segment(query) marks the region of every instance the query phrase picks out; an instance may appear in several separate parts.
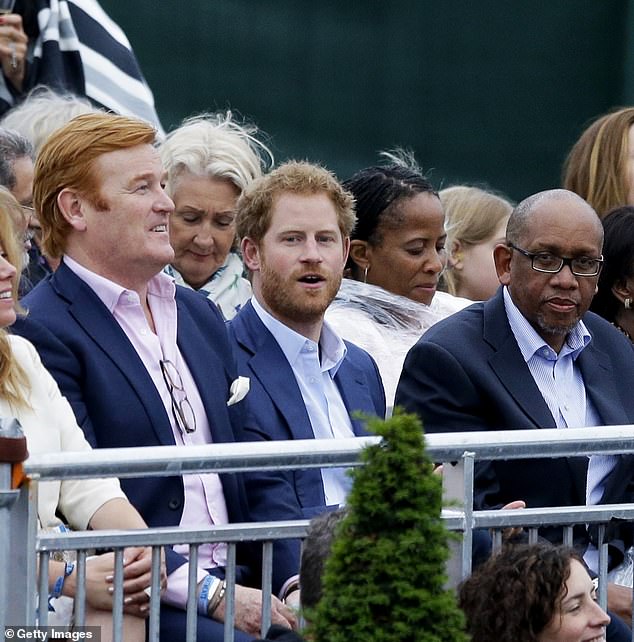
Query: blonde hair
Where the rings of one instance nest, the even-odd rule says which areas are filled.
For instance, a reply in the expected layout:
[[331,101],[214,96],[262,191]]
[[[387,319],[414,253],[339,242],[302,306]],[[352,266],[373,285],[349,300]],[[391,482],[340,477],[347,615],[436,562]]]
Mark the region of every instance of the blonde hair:
[[[477,245],[492,239],[501,222],[509,217],[513,209],[513,204],[505,198],[492,192],[477,187],[467,186],[453,186],[440,191],[439,195],[445,215],[445,226],[447,234],[447,247],[451,254],[455,241],[468,245]],[[444,272],[443,278],[447,291],[454,296],[459,289],[460,274],[450,269]]]
[[282,165],[268,174],[252,182],[246,189],[238,200],[236,216],[236,225],[237,233],[240,238],[248,237],[256,243],[260,242],[268,230],[271,221],[273,204],[276,197],[284,193],[311,195],[324,193],[333,204],[337,215],[338,225],[343,237],[349,237],[355,224],[354,200],[351,194],[344,189],[332,173],[322,167],[307,162],[291,161]]
[[628,107],[603,115],[593,122],[582,134],[569,153],[564,165],[563,178],[563,187],[578,194],[590,204],[601,218],[615,207],[626,205],[630,188],[627,173],[628,160],[629,132],[634,122],[634,107]]
[[169,195],[173,195],[178,178],[187,173],[195,176],[228,180],[241,192],[255,179],[261,176],[264,170],[273,163],[273,156],[269,149],[257,139],[258,129],[253,125],[237,122],[230,111],[211,114],[202,114],[187,119],[176,129],[169,133],[160,147],[161,158],[167,174],[166,190]]
[[20,103],[5,114],[0,122],[3,127],[17,132],[30,141],[36,154],[52,133],[75,117],[84,113],[103,112],[92,105],[89,100],[70,93],[59,93],[43,85],[38,85],[32,89]]
[[45,253],[54,258],[61,256],[65,250],[68,235],[72,228],[62,213],[57,202],[57,196],[64,187],[76,189],[99,206],[101,196],[98,191],[99,179],[93,170],[96,159],[104,154],[145,144],[154,144],[156,137],[156,130],[146,122],[123,116],[105,113],[91,113],[78,116],[52,134],[43,146],[36,160],[34,174],[33,201],[42,229],[42,245]]
[[[10,405],[15,408],[29,406],[28,400],[24,391],[28,389],[28,378],[25,372],[14,356],[4,328],[0,328],[0,396],[7,400]],[[0,193],[0,243],[6,255],[6,260],[16,268],[16,273],[12,285],[12,294],[16,311],[22,311],[18,303],[18,295],[19,277],[22,265],[22,244],[17,236],[13,219],[9,209],[15,206],[20,209],[16,199],[8,192],[4,189]]]

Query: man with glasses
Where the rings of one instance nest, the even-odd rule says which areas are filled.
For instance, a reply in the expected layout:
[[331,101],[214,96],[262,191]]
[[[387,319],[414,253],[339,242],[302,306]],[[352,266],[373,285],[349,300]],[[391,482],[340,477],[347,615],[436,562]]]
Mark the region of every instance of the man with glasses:
[[[35,168],[34,203],[40,215],[45,250],[63,261],[52,277],[36,288],[22,301],[30,314],[15,325],[14,330],[32,341],[72,407],[80,425],[93,447],[119,447],[175,445],[182,447],[239,440],[244,425],[244,406],[232,383],[238,378],[221,316],[215,305],[197,293],[175,285],[161,270],[174,259],[167,224],[175,206],[164,190],[164,171],[155,144],[156,131],[144,122],[112,114],[94,113],[77,117],[55,132],[41,148]],[[151,526],[209,527],[251,520],[240,475],[195,474],[183,476],[123,480],[122,485],[129,499]],[[213,642],[223,640],[226,544],[202,544],[198,550],[197,589],[198,639]],[[168,584],[161,612],[161,639],[175,641],[185,638],[188,569],[186,545],[167,550]],[[249,548],[239,547],[236,594],[236,625],[235,640],[245,642],[259,631],[262,592],[242,584],[259,582],[260,562]],[[272,595],[272,621],[284,626],[296,623],[293,613]]]
[[28,263],[23,266],[23,273],[20,283],[20,296],[26,295],[43,277],[52,272],[52,268],[47,260],[42,254],[39,247],[39,224],[32,205],[33,174],[34,168],[33,158],[34,152],[32,144],[21,134],[5,128],[0,128],[0,185],[8,189],[22,207],[23,214],[26,219],[27,231],[24,238],[25,249],[28,254]]
[[[519,204],[510,216],[505,243],[495,246],[494,259],[501,287],[490,301],[471,306],[431,327],[407,355],[396,395],[396,404],[419,414],[427,432],[446,432],[577,427],[634,423],[634,351],[631,344],[617,329],[587,310],[595,293],[602,264],[603,228],[593,209],[580,197],[562,189],[536,193]],[[477,465],[475,508],[497,508],[518,499],[526,502],[526,507],[594,504],[633,501],[626,491],[632,476],[632,456],[622,457],[593,457],[588,467],[588,458],[500,461]],[[619,564],[624,545],[631,545],[631,530],[615,528],[611,536],[611,564]],[[585,526],[575,529],[575,542],[593,566],[597,556]],[[553,538],[562,534],[559,530],[543,534]],[[622,596],[631,609],[631,593]],[[614,606],[617,591],[610,591]]]

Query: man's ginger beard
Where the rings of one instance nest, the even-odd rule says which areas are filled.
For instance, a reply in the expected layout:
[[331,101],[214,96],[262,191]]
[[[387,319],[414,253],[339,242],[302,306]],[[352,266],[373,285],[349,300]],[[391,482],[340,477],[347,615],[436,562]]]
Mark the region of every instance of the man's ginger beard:
[[[311,322],[322,319],[326,310],[338,292],[343,274],[334,274],[317,266],[307,265],[294,271],[289,277],[283,277],[266,261],[265,257],[261,252],[260,273],[260,286],[263,302],[273,314],[281,318],[300,323]],[[297,279],[308,273],[320,275],[326,279],[325,286],[318,290],[302,289]]]

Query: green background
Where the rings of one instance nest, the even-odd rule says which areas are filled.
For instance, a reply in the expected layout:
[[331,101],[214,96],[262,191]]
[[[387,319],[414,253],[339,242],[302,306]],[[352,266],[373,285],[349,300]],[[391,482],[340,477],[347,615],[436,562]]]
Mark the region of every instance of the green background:
[[189,115],[202,111],[230,108],[251,119],[268,134],[277,162],[292,157],[323,162],[342,178],[377,160],[377,151],[399,145],[411,148],[437,188],[459,181],[489,185],[517,200],[533,192],[559,185],[562,164],[569,148],[589,120],[607,110],[633,101],[632,2],[624,0],[517,0],[377,1],[195,0],[180,2],[161,0],[102,0],[103,7],[128,35],[153,92],[163,125],[168,131]]

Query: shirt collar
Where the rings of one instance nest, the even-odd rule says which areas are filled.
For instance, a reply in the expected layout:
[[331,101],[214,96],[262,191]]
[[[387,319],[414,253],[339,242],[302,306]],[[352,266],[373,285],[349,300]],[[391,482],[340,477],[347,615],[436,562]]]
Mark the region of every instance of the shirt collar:
[[581,319],[568,334],[559,355],[557,355],[537,332],[516,306],[513,301],[507,287],[504,285],[503,292],[505,311],[512,331],[525,361],[527,362],[537,353],[541,356],[548,354],[554,359],[571,354],[575,360],[586,346],[590,343],[592,337]]
[[293,330],[278,320],[265,310],[254,295],[251,302],[256,313],[262,322],[276,340],[291,366],[294,366],[303,350],[306,349],[316,352],[319,348],[321,371],[328,371],[331,377],[334,378],[347,353],[347,348],[343,340],[325,320],[323,324],[318,344]]
[[[138,294],[88,269],[66,254],[63,259],[68,268],[93,289],[97,295],[111,313],[120,301],[131,302],[139,302]],[[148,296],[152,296],[173,299],[175,295],[175,288],[174,279],[162,272],[160,272],[149,280],[147,287]]]

